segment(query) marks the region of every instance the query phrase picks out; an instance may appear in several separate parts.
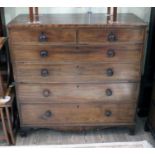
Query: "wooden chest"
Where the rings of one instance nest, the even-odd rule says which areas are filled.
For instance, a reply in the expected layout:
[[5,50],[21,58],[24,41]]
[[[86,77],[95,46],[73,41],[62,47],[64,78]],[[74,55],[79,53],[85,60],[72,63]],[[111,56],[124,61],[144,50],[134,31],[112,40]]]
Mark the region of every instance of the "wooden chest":
[[103,127],[123,125],[133,129],[135,122],[136,109],[139,91],[139,84],[141,76],[144,44],[146,28],[146,24],[133,14],[119,14],[116,22],[109,24],[105,14],[74,14],[66,15],[56,14],[54,15],[39,15],[39,23],[30,23],[27,15],[20,15],[10,22],[8,26],[11,51],[11,55],[16,85],[16,91],[18,102],[18,106],[20,117],[21,128],[32,127],[44,128],[49,127],[53,128],[60,127]]

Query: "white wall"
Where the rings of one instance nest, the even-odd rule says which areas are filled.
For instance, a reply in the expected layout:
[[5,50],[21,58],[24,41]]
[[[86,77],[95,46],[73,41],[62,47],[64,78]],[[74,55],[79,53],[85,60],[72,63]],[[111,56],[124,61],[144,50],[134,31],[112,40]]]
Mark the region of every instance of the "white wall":
[[[55,7],[43,7],[39,8],[39,13],[85,13],[89,11],[92,11],[94,13],[101,13],[106,12],[106,7],[91,7],[93,8],[85,7],[71,7],[73,8],[65,7],[61,8]],[[119,7],[118,9],[118,13],[133,13],[140,17],[141,18],[146,22],[150,21],[149,20],[150,12],[151,8],[149,7]],[[28,13],[28,7],[5,7],[5,12],[6,24],[16,16],[19,14],[26,13]]]

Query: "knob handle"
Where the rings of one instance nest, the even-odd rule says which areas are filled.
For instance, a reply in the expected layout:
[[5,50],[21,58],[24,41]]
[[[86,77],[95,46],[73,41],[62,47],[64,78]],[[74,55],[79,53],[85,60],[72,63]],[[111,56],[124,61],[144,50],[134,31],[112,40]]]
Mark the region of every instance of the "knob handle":
[[47,57],[48,55],[48,51],[44,50],[41,50],[40,52],[40,56],[43,57]]
[[113,113],[109,110],[108,110],[106,111],[105,112],[105,116],[110,117],[112,114]]
[[116,34],[115,34],[112,32],[109,33],[107,38],[109,42],[113,42],[118,40],[117,39]]
[[50,90],[46,89],[44,90],[43,91],[43,96],[46,97],[50,96],[51,92],[50,94]]
[[45,77],[49,75],[49,73],[47,69],[42,69],[41,72],[41,76]]
[[52,116],[52,112],[49,110],[47,110],[43,115],[42,114],[40,118],[44,120],[46,120]]
[[114,73],[112,69],[110,68],[109,67],[106,71],[107,76],[112,76]]
[[112,96],[112,90],[110,89],[106,89],[106,95],[108,96]]
[[109,49],[107,52],[107,56],[110,57],[114,57],[115,55],[115,50],[113,49]]
[[51,117],[52,116],[52,112],[49,110],[48,110],[43,114],[47,117]]
[[39,41],[42,42],[46,42],[48,39],[45,33],[43,32],[41,32],[39,36]]

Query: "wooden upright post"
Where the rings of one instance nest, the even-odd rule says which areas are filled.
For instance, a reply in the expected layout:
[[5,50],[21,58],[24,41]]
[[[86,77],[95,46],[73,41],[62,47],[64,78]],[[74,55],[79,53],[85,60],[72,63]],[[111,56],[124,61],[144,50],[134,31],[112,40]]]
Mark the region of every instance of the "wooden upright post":
[[29,7],[29,14],[30,22],[33,22],[34,21],[33,16],[33,7]]
[[29,14],[30,22],[34,22],[39,20],[38,14],[39,16],[38,7],[29,7]]
[[107,20],[112,22],[117,20],[117,7],[108,7],[107,10]]
[[114,7],[113,20],[113,21],[117,21],[117,7]]
[[38,7],[35,7],[35,21],[39,21],[39,16]]
[[38,16],[38,7],[35,7],[35,15]]

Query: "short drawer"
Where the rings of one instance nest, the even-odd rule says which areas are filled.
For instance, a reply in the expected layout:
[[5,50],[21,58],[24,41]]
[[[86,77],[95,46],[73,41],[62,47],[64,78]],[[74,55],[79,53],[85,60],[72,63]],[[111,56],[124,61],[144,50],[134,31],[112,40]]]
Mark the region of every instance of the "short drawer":
[[142,43],[144,39],[144,30],[142,29],[134,29],[120,28],[122,29],[117,28],[109,29],[110,28],[106,28],[104,29],[83,29],[79,30],[79,43],[111,43],[128,42],[140,42]]
[[17,62],[27,61],[32,62],[37,61],[45,63],[47,63],[70,62],[120,62],[140,62],[140,57],[142,52],[143,46],[137,45],[123,45],[115,46],[115,45],[99,47],[94,46],[86,47],[57,47],[45,45],[37,46],[28,46],[24,45],[26,46],[14,46],[11,51],[14,59]]
[[87,82],[94,82],[115,81],[122,80],[127,81],[131,80],[138,81],[140,78],[140,64],[133,64],[135,63],[130,64],[104,63],[93,63],[85,64],[87,63],[83,63],[59,64],[50,64],[52,65],[46,64],[38,64],[24,63],[26,64],[20,63],[16,63],[16,81],[21,82],[27,82],[34,83],[38,82],[41,83],[54,83],[59,82],[63,83],[67,82],[71,83],[74,82],[78,82],[82,83]]
[[76,31],[71,29],[48,29],[48,27],[45,31],[45,29],[31,29],[33,30],[28,29],[15,31],[15,30],[10,31],[11,41],[11,43],[22,44],[20,43],[24,44],[29,43],[29,44],[40,43],[49,43],[47,42],[60,43],[65,42],[76,43]]
[[116,104],[117,103],[124,103],[125,105],[124,101],[134,101],[134,103],[137,99],[137,95],[139,87],[139,85],[134,83],[123,83],[103,84],[74,84],[62,84],[58,83],[60,84],[17,84],[17,95],[20,103],[44,103],[42,104],[48,103],[77,103],[93,103],[91,102],[107,103],[112,102]]
[[120,105],[112,104],[82,104],[78,104],[74,103],[76,104],[52,104],[46,105],[42,104],[38,105],[35,104],[31,105],[26,105],[22,104],[21,107],[22,125],[44,126],[61,125],[61,126],[74,125],[83,125],[88,126],[92,124],[97,125],[111,124],[118,123],[132,123],[134,122],[135,110],[135,105],[133,104],[118,104]]

